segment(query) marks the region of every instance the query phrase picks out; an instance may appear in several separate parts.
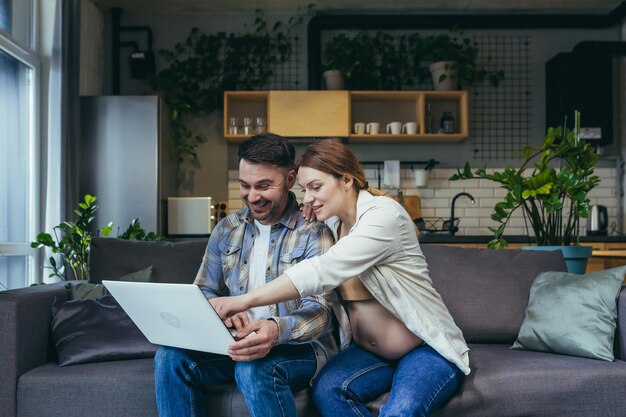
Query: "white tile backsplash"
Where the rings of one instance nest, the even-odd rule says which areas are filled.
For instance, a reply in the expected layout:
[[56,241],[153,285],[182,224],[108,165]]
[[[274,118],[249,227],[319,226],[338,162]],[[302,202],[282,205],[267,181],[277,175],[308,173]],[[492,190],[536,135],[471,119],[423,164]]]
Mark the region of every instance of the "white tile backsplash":
[[459,193],[464,191],[464,189],[462,188],[440,188],[434,190],[435,194],[435,197],[440,198],[450,198],[450,199],[455,195]]
[[[466,197],[456,199],[455,216],[461,218],[457,235],[492,235],[487,227],[497,225],[491,218],[494,206],[505,196],[507,191],[500,188],[499,184],[483,179],[464,180],[451,182],[447,179],[458,171],[454,169],[431,169],[428,187],[416,188],[414,184],[414,172],[409,169],[401,169],[401,183],[405,195],[419,195],[421,199],[421,217],[440,217],[447,219],[450,215],[450,206],[452,198],[459,192],[468,192],[474,196],[476,203],[472,205]],[[617,186],[617,170],[613,168],[597,168],[594,173],[600,177],[601,182],[589,195],[591,204],[600,204],[608,207],[609,224],[615,221],[618,212],[619,202]],[[239,196],[238,170],[229,170],[229,211],[235,211],[243,206]],[[512,217],[507,228],[506,234],[526,234],[525,223],[520,209]],[[376,169],[366,169],[366,176],[370,186],[377,187]],[[581,222],[581,232],[584,236],[586,222],[583,218]]]
[[[423,208],[435,208],[434,212],[422,210],[422,216],[427,217],[450,217],[449,209],[452,198],[459,192],[463,191],[472,194],[476,200],[476,205],[469,204],[469,200],[465,198],[456,199],[455,215],[461,218],[458,235],[491,235],[487,227],[498,225],[491,218],[494,206],[506,195],[507,191],[499,187],[499,184],[485,179],[478,179],[455,181],[446,181],[450,176],[456,173],[456,169],[435,169],[431,174],[431,180],[427,187],[419,189]],[[616,168],[598,168],[594,173],[600,177],[601,182],[589,195],[592,204],[599,204],[607,206],[609,215],[609,223],[617,216],[619,204],[616,173]],[[506,234],[526,234],[525,228],[526,224],[522,213],[519,209],[513,215],[507,228]],[[581,230],[583,234],[587,223],[584,219],[581,223]],[[495,169],[489,169],[492,173]]]

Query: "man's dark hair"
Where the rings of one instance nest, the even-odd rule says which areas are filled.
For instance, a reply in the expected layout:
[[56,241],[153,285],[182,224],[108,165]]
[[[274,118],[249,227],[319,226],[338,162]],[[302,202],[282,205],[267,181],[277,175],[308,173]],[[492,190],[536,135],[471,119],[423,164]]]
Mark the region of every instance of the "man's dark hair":
[[295,149],[293,145],[289,143],[286,139],[273,133],[266,132],[260,133],[240,144],[238,150],[238,157],[240,162],[243,158],[252,163],[267,163],[290,169],[294,167],[295,163]]

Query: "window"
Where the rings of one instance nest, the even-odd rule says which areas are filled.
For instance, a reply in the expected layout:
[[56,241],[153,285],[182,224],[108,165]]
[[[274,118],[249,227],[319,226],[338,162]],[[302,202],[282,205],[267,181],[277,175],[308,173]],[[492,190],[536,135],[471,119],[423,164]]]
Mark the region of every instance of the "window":
[[38,222],[38,200],[39,190],[38,129],[37,120],[38,90],[37,86],[38,68],[37,56],[32,48],[31,20],[32,2],[20,0],[0,0],[0,261],[0,289],[23,287],[36,280],[37,263],[36,252],[30,248],[29,242],[34,238]]

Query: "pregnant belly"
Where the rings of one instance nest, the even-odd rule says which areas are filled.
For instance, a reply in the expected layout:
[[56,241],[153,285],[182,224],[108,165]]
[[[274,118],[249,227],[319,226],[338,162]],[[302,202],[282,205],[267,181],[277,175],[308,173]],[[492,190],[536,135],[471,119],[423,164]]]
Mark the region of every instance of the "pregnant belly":
[[414,334],[398,319],[375,300],[348,302],[348,308],[354,341],[361,347],[373,353],[386,359],[393,360],[401,357],[421,344],[422,340]]

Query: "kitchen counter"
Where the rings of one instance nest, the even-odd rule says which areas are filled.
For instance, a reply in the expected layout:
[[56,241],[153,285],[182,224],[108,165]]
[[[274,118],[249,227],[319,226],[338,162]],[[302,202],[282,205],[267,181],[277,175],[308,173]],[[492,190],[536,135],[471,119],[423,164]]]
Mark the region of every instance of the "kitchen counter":
[[[626,265],[626,235],[614,235],[610,236],[581,236],[580,241],[582,245],[590,246],[593,248],[592,257],[588,260],[586,271],[587,273],[614,268],[619,266]],[[424,233],[419,239],[420,243],[427,244],[444,244],[454,245],[472,248],[486,248],[488,242],[493,239],[491,235],[457,236],[452,236],[446,233]],[[508,248],[513,249],[517,249],[523,246],[530,244],[534,245],[534,240],[526,236],[521,235],[513,236],[504,236],[509,244]]]
[[594,250],[592,253],[592,257],[597,258],[603,258],[616,259],[614,258],[626,259],[626,250]]
[[[486,244],[493,239],[493,235],[480,235],[468,236],[458,235],[452,236],[447,233],[423,233],[419,239],[420,243],[439,243],[462,244]],[[581,236],[579,241],[586,242],[619,243],[626,242],[626,235],[612,235],[610,236]],[[521,235],[516,235],[512,236],[504,236],[508,243],[515,244],[525,243],[534,244],[534,239]]]

